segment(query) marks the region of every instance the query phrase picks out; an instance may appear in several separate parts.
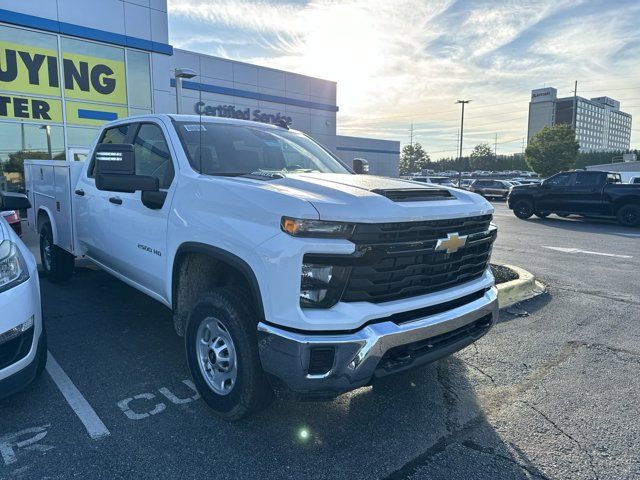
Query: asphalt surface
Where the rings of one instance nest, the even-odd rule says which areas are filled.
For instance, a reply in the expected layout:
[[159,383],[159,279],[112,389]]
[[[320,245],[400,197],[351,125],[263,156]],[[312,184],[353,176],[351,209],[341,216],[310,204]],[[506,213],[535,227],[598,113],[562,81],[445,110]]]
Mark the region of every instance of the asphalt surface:
[[486,337],[452,357],[377,385],[346,394],[331,402],[298,403],[280,400],[252,419],[231,425],[216,418],[190,387],[182,340],[174,334],[169,310],[101,271],[81,267],[68,284],[56,286],[42,280],[43,308],[49,332],[49,351],[110,433],[94,440],[49,373],[43,374],[32,386],[0,403],[0,478],[279,478],[504,479],[539,478],[570,479],[640,479],[640,230],[626,229],[613,223],[558,218],[517,220],[503,204],[496,204],[495,222],[500,229],[492,260],[527,268],[548,286],[548,293],[500,313],[500,321]]

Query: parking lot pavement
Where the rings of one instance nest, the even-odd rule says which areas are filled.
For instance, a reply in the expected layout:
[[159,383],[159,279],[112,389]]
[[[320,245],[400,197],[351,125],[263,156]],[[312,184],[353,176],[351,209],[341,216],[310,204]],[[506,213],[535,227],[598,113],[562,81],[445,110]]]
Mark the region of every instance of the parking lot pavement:
[[[407,478],[466,479],[570,478],[599,479],[640,478],[638,411],[640,396],[640,313],[640,231],[627,230],[612,223],[553,218],[520,221],[502,204],[496,204],[495,222],[501,230],[493,253],[496,262],[517,264],[535,273],[549,287],[549,293],[501,313],[499,323],[479,342],[449,358],[378,385],[346,394],[331,402],[298,403],[280,400],[253,419],[230,425],[213,416],[191,387],[181,339],[174,334],[169,310],[101,271],[80,267],[69,283],[56,286],[42,280],[43,305],[51,355],[91,410],[72,408],[59,385],[60,377],[46,373],[25,391],[0,402],[0,478],[219,478]],[[92,436],[86,421],[93,413],[109,433]]]

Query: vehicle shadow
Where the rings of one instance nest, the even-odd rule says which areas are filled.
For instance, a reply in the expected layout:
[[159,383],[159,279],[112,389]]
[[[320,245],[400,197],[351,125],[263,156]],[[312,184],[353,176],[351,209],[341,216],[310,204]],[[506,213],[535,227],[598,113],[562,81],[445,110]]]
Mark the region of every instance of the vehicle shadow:
[[[254,472],[262,478],[346,478],[353,479],[427,477],[432,479],[469,478],[516,479],[546,476],[516,447],[504,439],[486,417],[489,407],[481,404],[479,392],[491,392],[494,383],[486,383],[466,362],[469,352],[453,356],[415,370],[400,374],[326,402],[306,402],[278,399],[265,410],[249,419],[232,424],[218,419],[202,400],[178,408],[169,406],[166,413],[140,423],[131,423],[116,407],[117,401],[141,392],[158,392],[159,387],[176,384],[189,377],[184,354],[184,341],[174,334],[171,314],[168,309],[103,272],[80,268],[67,287],[42,281],[44,311],[49,331],[51,352],[99,411],[104,412],[113,437],[152,442],[156,432],[171,432],[170,439],[163,436],[162,445],[190,469],[184,472],[185,478],[210,468],[213,460],[220,476],[238,478],[241,472]],[[159,446],[150,444],[139,452],[145,456]],[[101,365],[101,369],[86,369],[87,364]],[[105,385],[113,386],[105,393]]]
[[582,233],[599,233],[611,235],[624,236],[627,234],[640,234],[640,229],[631,227],[626,227],[619,224],[613,219],[601,218],[588,218],[573,216],[566,218],[558,217],[553,214],[545,218],[532,217],[522,221],[542,224],[546,226]]
[[533,298],[519,302],[509,307],[501,308],[498,321],[497,323],[507,323],[514,320],[519,320],[523,317],[528,317],[547,306],[553,300],[553,292],[547,289],[545,292]]
[[[258,441],[273,441],[274,436],[284,441],[289,451],[281,454],[292,472],[297,470],[298,476],[312,476],[312,468],[325,463],[327,457],[335,460],[324,467],[327,478],[409,478],[450,479],[455,471],[455,478],[519,479],[533,476],[546,477],[522,452],[515,453],[513,445],[504,441],[485,416],[484,410],[476,399],[476,388],[469,380],[469,369],[457,355],[421,368],[381,380],[367,387],[325,403],[277,402],[251,422],[239,427],[252,436],[259,431]],[[308,438],[300,439],[300,431],[308,432]]]

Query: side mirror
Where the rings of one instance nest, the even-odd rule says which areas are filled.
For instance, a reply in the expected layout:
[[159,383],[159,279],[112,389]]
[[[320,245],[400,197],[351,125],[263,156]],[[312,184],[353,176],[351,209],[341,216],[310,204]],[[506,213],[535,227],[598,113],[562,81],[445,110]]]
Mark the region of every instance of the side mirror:
[[30,202],[26,195],[18,193],[0,192],[0,211],[21,210],[25,210],[31,208]]
[[152,176],[140,175],[135,175],[135,161],[134,146],[130,144],[101,144],[96,148],[95,159],[95,173],[96,189],[101,190],[119,192],[132,193],[136,191],[148,191],[155,192],[159,190],[159,182],[158,178]]
[[356,174],[368,174],[369,172],[369,164],[367,160],[362,158],[354,158],[352,163],[353,169]]

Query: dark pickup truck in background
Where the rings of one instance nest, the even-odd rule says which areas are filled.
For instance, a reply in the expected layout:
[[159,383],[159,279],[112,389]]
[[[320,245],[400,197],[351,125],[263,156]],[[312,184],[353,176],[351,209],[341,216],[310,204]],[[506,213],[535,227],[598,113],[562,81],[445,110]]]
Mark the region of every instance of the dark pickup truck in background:
[[535,215],[542,218],[554,213],[564,217],[573,214],[596,217],[614,217],[624,226],[640,227],[640,185],[632,184],[623,184],[619,173],[599,171],[570,171],[557,174],[548,178],[541,185],[523,185],[514,187],[508,198],[508,206],[518,218],[525,219]]

